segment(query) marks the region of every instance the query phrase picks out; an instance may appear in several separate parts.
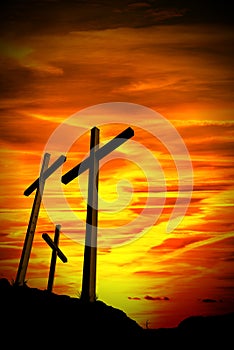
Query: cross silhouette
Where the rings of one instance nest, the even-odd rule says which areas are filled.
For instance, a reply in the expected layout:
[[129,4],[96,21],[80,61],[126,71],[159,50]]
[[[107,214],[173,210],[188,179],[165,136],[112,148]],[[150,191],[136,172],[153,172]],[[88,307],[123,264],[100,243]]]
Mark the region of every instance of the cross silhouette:
[[19,264],[16,277],[15,284],[18,285],[23,285],[24,283],[31,251],[36,227],[43,193],[46,179],[55,171],[66,161],[66,157],[62,155],[48,168],[50,157],[50,153],[45,153],[44,156],[39,178],[34,181],[24,192],[24,196],[29,196],[36,188],[36,191],[29,221],[24,243]]
[[99,161],[114,150],[120,146],[134,135],[134,130],[129,127],[99,149],[99,138],[100,130],[96,127],[91,128],[90,147],[90,156],[70,170],[64,175],[62,177],[62,183],[67,184],[85,171],[89,169],[88,190],[87,212],[86,219],[86,231],[84,253],[82,286],[81,299],[86,302],[92,302],[96,300],[96,271],[97,249],[97,238],[98,216],[98,193],[99,171]]
[[56,225],[55,228],[54,240],[52,240],[48,234],[43,232],[42,237],[52,250],[51,261],[47,287],[47,291],[52,292],[53,285],[54,279],[55,271],[57,256],[60,258],[63,263],[67,263],[67,258],[63,253],[58,246],[59,244],[59,240],[61,225]]

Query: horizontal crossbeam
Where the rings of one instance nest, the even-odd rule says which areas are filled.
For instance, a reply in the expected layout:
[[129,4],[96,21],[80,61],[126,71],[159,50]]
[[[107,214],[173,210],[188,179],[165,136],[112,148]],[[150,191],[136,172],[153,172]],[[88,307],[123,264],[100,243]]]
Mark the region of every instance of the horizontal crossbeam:
[[66,263],[67,261],[67,257],[64,255],[60,249],[49,236],[47,233],[43,233],[42,236],[42,237],[51,248],[57,252],[57,256],[61,259],[62,262]]
[[[62,155],[44,172],[42,176],[43,176],[43,180],[45,180],[66,161],[66,157]],[[35,189],[39,187],[40,179],[41,178],[37,178],[24,192],[25,197],[26,196],[29,196]]]
[[[100,160],[117,148],[129,139],[134,136],[134,130],[130,127],[126,129],[118,135],[105,145],[100,148],[97,150],[95,155],[97,160]],[[66,184],[68,183],[85,171],[89,168],[90,164],[90,157],[88,157],[65,174],[62,177],[62,183]]]

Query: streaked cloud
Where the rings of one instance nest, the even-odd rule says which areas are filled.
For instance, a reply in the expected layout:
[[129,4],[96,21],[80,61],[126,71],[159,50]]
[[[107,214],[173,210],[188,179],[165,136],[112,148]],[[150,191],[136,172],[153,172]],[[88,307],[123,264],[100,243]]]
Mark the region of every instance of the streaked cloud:
[[155,301],[167,301],[171,299],[168,297],[164,297],[166,296],[162,297],[160,297],[156,296],[158,297],[154,297],[147,295],[143,298],[146,300]]

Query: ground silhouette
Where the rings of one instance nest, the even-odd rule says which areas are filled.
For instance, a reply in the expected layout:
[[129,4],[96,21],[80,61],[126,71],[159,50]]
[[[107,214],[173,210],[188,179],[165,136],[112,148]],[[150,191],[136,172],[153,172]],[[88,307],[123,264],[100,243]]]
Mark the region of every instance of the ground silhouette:
[[4,348],[19,347],[34,349],[71,349],[88,348],[93,345],[97,347],[111,348],[146,349],[149,345],[153,349],[168,349],[172,346],[187,349],[212,349],[220,345],[220,349],[228,349],[233,342],[234,320],[234,313],[214,316],[192,316],[184,320],[175,328],[144,329],[122,311],[107,305],[103,302],[98,300],[91,303],[84,303],[78,298],[73,298],[66,295],[60,295],[35,288],[31,288],[26,285],[19,287],[11,283],[3,277],[0,281],[1,338]]

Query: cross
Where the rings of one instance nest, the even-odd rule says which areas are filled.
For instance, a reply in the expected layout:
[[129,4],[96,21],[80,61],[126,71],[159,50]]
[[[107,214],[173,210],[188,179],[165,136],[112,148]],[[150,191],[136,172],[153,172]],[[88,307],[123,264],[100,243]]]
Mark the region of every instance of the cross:
[[48,292],[52,292],[56,264],[57,256],[60,258],[63,263],[65,263],[67,262],[67,258],[63,253],[58,246],[59,244],[59,237],[60,233],[61,225],[56,225],[55,228],[54,241],[51,239],[47,233],[43,233],[42,236],[42,237],[51,248],[52,250],[51,260],[50,267],[49,275],[48,279],[47,290]]
[[48,166],[50,158],[50,154],[45,152],[39,178],[34,181],[24,192],[24,196],[29,196],[36,188],[36,191],[29,221],[24,243],[19,264],[15,282],[16,285],[23,285],[25,281],[25,278],[27,270],[29,259],[31,252],[33,240],[39,214],[40,207],[46,179],[62,165],[66,161],[66,157],[62,155],[49,167]]
[[99,161],[121,145],[134,135],[134,130],[129,127],[99,149],[99,130],[96,126],[91,129],[90,146],[90,156],[62,176],[62,183],[67,184],[86,170],[89,170],[88,187],[88,195],[86,221],[86,231],[84,253],[82,286],[81,299],[86,302],[88,301],[92,302],[96,300],[96,270],[97,248],[97,238],[98,216],[98,192],[99,170]]

